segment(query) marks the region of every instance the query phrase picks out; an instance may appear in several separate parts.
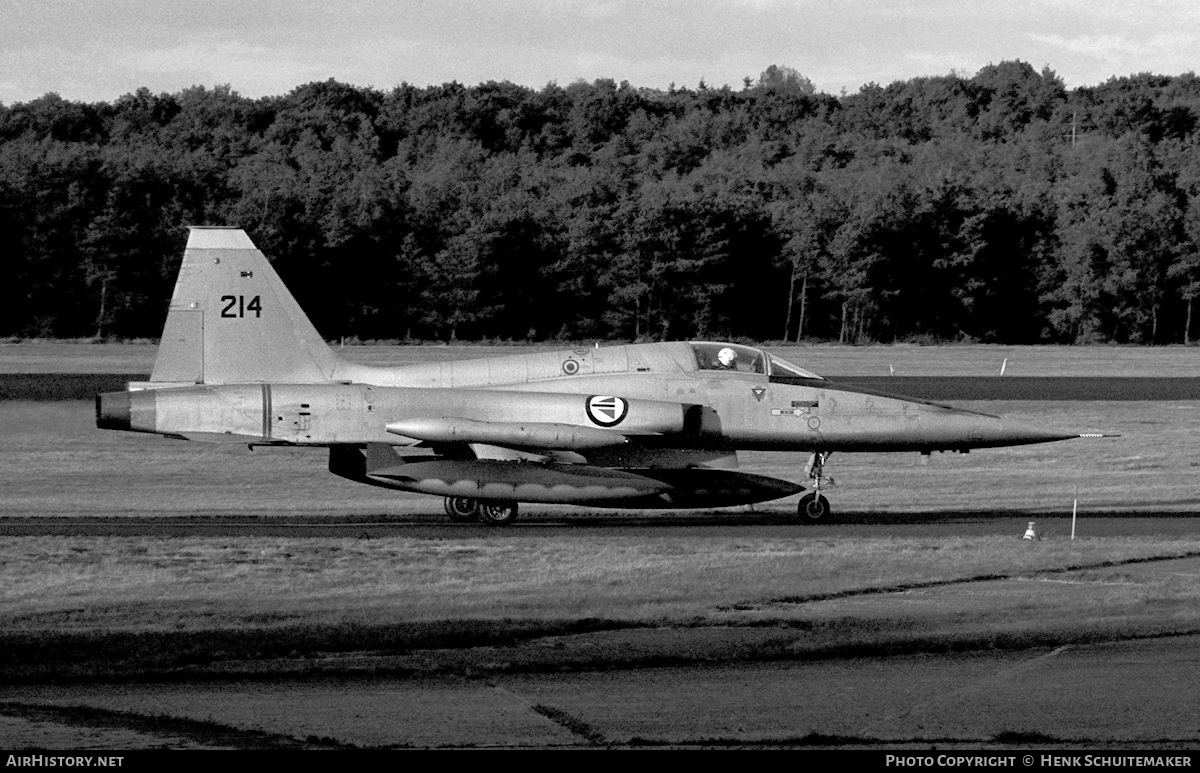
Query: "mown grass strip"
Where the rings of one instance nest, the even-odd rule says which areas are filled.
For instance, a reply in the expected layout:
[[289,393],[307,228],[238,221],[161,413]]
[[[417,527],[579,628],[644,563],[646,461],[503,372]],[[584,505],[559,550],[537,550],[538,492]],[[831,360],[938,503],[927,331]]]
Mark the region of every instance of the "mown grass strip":
[[608,740],[602,732],[580,719],[561,709],[543,704],[536,704],[531,707],[533,711],[566,729],[573,734],[585,740],[591,745],[600,746],[608,745]]
[[162,632],[125,632],[99,631],[63,634],[42,631],[0,633],[0,683],[31,683],[50,677],[63,681],[102,679],[141,674],[149,676],[178,672],[204,673],[208,667],[230,662],[315,659],[333,654],[403,655],[416,648],[426,650],[501,647],[537,638],[646,627],[644,622],[587,619],[572,621],[512,620],[454,620],[404,625],[297,625],[266,629]]
[[1083,571],[1114,568],[1124,566],[1161,562],[1200,557],[1200,551],[1189,551],[1176,554],[1105,561],[1036,570],[1027,570],[1009,573],[989,573],[960,578],[906,583],[884,586],[848,589],[834,592],[780,597],[766,600],[741,602],[725,608],[739,611],[768,605],[801,604],[873,595],[882,595],[984,582],[991,582],[1012,579],[1055,575]]
[[15,702],[1,702],[0,714],[35,722],[48,722],[77,727],[101,729],[120,729],[162,738],[165,745],[181,738],[212,748],[256,749],[355,748],[329,738],[310,737],[302,741],[288,736],[255,729],[245,729],[209,720],[201,720],[165,715],[151,715],[79,705],[52,705]]

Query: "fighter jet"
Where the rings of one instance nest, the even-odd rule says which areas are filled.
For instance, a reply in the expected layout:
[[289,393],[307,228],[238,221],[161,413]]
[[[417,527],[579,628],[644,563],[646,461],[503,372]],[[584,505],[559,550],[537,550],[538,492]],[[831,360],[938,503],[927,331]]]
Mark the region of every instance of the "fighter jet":
[[1078,435],[1021,425],[996,416],[839,385],[758,348],[733,343],[701,341],[617,345],[394,367],[377,367],[347,361],[326,344],[270,264],[242,229],[192,226],[150,381],[129,383],[127,391],[96,395],[97,427],[200,441],[327,448],[330,472],[360,483],[441,496],[449,519],[503,525],[516,519],[519,502],[585,505],[613,508],[710,508],[775,500],[805,491],[801,484],[737,470],[737,450],[801,452],[812,489],[798,501],[797,522],[821,522],[831,518],[823,466],[832,452],[953,451],[1064,440]]

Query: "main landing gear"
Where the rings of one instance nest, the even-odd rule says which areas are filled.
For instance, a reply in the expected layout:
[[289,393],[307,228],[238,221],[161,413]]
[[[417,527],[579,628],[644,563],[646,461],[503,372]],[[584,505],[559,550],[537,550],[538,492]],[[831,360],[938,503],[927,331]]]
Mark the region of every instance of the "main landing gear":
[[476,520],[478,516],[479,504],[477,500],[464,497],[446,497],[444,501],[444,508],[451,521],[458,523],[470,522]]
[[487,525],[495,526],[508,525],[515,520],[518,514],[518,506],[516,502],[504,501],[482,501],[466,497],[446,497],[444,501],[444,508],[451,521],[458,523],[464,523],[476,520]]
[[834,485],[833,477],[826,479],[823,473],[824,462],[828,459],[830,452],[815,452],[806,467],[806,471],[813,482],[813,490],[801,498],[798,503],[797,514],[800,521],[804,523],[821,523],[831,521],[831,509],[829,501],[821,492],[823,485]]

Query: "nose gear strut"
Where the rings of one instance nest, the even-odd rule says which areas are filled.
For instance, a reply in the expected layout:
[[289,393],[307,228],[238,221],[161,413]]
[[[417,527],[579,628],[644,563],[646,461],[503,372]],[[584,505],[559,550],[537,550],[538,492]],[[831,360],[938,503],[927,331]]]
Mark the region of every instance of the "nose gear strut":
[[813,482],[813,490],[801,498],[798,504],[797,513],[800,520],[805,523],[818,523],[831,521],[831,509],[829,501],[821,492],[823,485],[833,486],[835,482],[831,476],[826,478],[823,472],[824,463],[829,457],[831,452],[818,452],[812,454],[806,466],[806,473]]

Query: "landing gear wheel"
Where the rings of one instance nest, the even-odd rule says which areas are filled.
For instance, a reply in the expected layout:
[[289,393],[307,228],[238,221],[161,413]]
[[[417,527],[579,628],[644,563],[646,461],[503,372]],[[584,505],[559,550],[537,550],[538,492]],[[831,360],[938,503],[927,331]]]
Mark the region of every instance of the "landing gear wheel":
[[828,499],[816,492],[804,495],[799,501],[797,512],[802,523],[821,523],[831,521],[831,508]]
[[465,497],[446,497],[444,501],[444,508],[451,521],[458,523],[464,523],[477,520],[480,512],[480,503],[476,500]]
[[831,453],[826,451],[818,451],[813,453],[806,467],[806,472],[813,481],[813,490],[799,499],[797,511],[799,520],[804,523],[819,523],[831,521],[831,508],[828,499],[821,494],[822,487],[834,484],[832,477],[827,478],[824,474],[824,465]]
[[518,512],[517,502],[484,502],[479,505],[478,518],[481,523],[494,526],[508,525],[516,519]]

